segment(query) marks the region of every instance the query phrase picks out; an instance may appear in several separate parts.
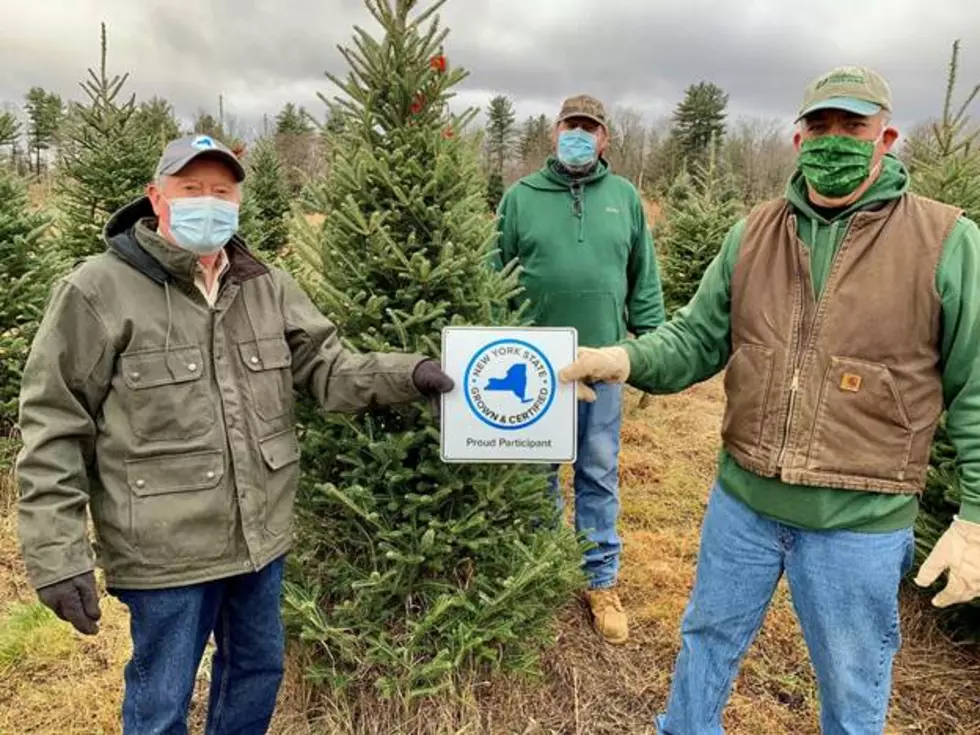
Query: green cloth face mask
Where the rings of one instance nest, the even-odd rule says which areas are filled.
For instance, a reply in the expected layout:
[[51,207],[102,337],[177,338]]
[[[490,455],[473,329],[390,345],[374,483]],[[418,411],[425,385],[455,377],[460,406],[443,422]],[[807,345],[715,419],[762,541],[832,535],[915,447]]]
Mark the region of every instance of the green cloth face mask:
[[798,162],[803,175],[812,188],[821,195],[832,198],[844,197],[854,192],[869,176],[877,141],[860,140],[847,136],[829,135],[802,141]]

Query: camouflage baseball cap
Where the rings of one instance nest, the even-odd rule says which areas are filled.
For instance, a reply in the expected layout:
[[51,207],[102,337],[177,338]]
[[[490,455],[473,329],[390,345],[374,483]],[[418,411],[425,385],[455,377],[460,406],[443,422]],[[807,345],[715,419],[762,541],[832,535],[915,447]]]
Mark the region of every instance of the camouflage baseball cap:
[[192,161],[201,158],[210,158],[226,164],[233,172],[238,182],[244,181],[245,175],[245,169],[235,154],[219,141],[208,135],[195,134],[176,139],[170,142],[165,149],[156,168],[155,177],[176,174]]
[[888,83],[880,74],[866,67],[856,66],[840,66],[812,81],[805,90],[804,97],[797,121],[815,111],[827,109],[838,109],[864,116],[872,116],[884,109],[890,112],[892,108],[891,92]]
[[597,99],[588,95],[575,95],[564,99],[557,121],[559,123],[570,118],[581,117],[590,119],[604,126],[608,125],[604,105]]

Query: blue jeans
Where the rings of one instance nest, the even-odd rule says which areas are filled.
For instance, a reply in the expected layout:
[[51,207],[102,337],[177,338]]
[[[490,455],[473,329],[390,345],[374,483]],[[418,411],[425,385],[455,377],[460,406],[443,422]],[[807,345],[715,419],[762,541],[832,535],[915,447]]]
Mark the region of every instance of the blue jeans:
[[[598,398],[592,404],[580,402],[578,406],[578,436],[577,459],[574,465],[575,528],[577,532],[585,532],[589,540],[596,545],[584,554],[584,569],[592,589],[613,587],[617,580],[621,543],[617,530],[619,506],[618,460],[619,456],[623,385],[602,383],[593,386]],[[551,477],[552,489],[560,508],[562,502],[556,470]]]
[[212,631],[217,644],[213,662],[206,733],[248,735],[265,733],[275,708],[277,693],[282,679],[285,643],[280,604],[283,574],[282,557],[258,572],[207,583],[159,590],[111,590],[130,610],[133,654],[124,671],[125,691],[122,713],[125,735],[186,735],[188,710],[200,661]]
[[716,485],[712,492],[704,520],[694,589],[681,624],[682,647],[677,659],[666,714],[656,718],[660,735],[710,735],[722,733],[721,715],[743,655],[758,632],[780,577],[785,574],[818,682],[821,705],[821,726],[823,735],[879,735],[883,730],[888,706],[893,658],[900,645],[898,594],[900,581],[912,565],[914,549],[913,529],[878,534],[843,531],[807,531],[769,520],[752,511]]

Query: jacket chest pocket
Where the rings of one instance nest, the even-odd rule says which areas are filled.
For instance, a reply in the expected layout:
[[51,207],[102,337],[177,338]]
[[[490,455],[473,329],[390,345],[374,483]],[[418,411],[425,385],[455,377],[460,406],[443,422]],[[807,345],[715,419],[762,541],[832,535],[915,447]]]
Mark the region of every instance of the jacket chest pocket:
[[278,336],[240,343],[239,350],[243,362],[246,368],[247,379],[256,413],[264,421],[271,422],[284,416],[291,411],[293,400],[292,374],[291,370],[292,358],[291,352],[283,337]]
[[147,441],[183,440],[201,437],[213,428],[216,418],[206,378],[208,373],[202,350],[195,346],[178,347],[125,354],[120,356],[120,369],[127,392],[126,400],[131,428],[136,435]]

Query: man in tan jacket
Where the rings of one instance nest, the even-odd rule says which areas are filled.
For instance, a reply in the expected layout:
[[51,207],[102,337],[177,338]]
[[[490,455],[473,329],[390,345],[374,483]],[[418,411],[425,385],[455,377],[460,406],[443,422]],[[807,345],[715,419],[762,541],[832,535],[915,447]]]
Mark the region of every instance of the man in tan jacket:
[[116,213],[104,228],[108,251],[79,266],[56,285],[24,371],[20,421],[24,444],[18,463],[20,538],[29,577],[43,602],[85,634],[96,634],[100,615],[85,515],[90,510],[108,589],[130,608],[133,654],[125,672],[124,732],[144,734],[186,732],[186,715],[202,650],[213,632],[216,641],[208,733],[264,733],[273,711],[283,666],[284,637],[279,608],[284,556],[290,547],[300,454],[294,424],[294,389],[308,392],[325,410],[350,412],[413,401],[452,390],[453,384],[434,361],[408,354],[353,354],[342,347],[337,331],[286,273],[257,261],[235,235],[243,167],[227,147],[205,135],[173,140],[164,153],[146,196]]
[[722,713],[741,660],[758,631],[779,579],[785,574],[819,683],[823,733],[881,734],[887,714],[893,658],[900,644],[898,588],[914,557],[913,529],[938,419],[946,407],[948,432],[958,452],[962,497],[960,513],[921,568],[917,581],[929,586],[946,570],[949,582],[933,601],[941,607],[980,596],[980,229],[959,210],[909,193],[909,172],[890,152],[899,132],[890,124],[891,94],[883,77],[863,67],[840,67],[816,79],[806,88],[795,137],[799,167],[782,198],[759,205],[730,231],[691,303],[655,333],[602,350],[584,349],[575,364],[561,373],[564,380],[626,382],[653,393],[675,393],[725,370],[726,405],[718,476],[705,513],[694,589],[682,622],[682,641],[667,709],[657,722],[661,735],[720,734]]

